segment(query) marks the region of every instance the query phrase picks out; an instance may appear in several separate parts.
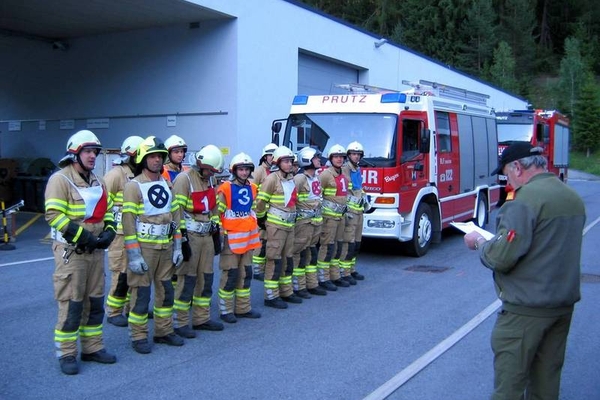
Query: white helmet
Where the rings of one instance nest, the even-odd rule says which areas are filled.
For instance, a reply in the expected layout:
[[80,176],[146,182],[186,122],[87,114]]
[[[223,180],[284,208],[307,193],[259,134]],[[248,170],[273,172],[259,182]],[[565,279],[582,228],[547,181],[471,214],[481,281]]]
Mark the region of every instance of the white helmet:
[[273,156],[273,163],[277,165],[284,159],[289,158],[293,161],[294,157],[294,154],[288,147],[284,146],[280,146],[274,151]]
[[262,151],[261,158],[267,155],[272,155],[274,152],[278,147],[275,143],[269,143],[264,147]]
[[312,159],[316,156],[320,156],[321,152],[317,149],[310,147],[305,147],[299,151],[298,154],[298,164],[299,166],[304,168],[313,166],[312,161]]
[[197,152],[196,155],[197,164],[199,168],[205,168],[213,170],[215,172],[221,172],[223,168],[224,164],[224,158],[222,153],[220,149],[216,146],[211,144],[204,147]]
[[183,148],[185,153],[186,151],[187,153],[187,145],[185,141],[180,137],[176,135],[173,135],[166,139],[164,143],[166,148],[169,152],[175,148]]
[[237,168],[240,167],[245,167],[249,168],[251,172],[254,171],[255,167],[253,162],[250,156],[243,152],[238,154],[233,157],[230,163],[229,170],[234,173],[235,173]]
[[69,164],[77,160],[77,156],[83,148],[90,148],[97,149],[97,153],[102,149],[102,145],[96,135],[92,132],[88,130],[81,130],[72,135],[67,141],[66,150],[67,154],[59,161],[59,167],[63,168]]
[[347,148],[347,152],[348,154],[352,152],[355,153],[360,153],[361,157],[364,156],[364,149],[362,145],[357,141],[353,141],[355,142],[350,143]]
[[346,157],[347,153],[346,154],[346,149],[342,146],[338,144],[335,144],[330,148],[327,157],[330,161],[332,157],[332,156],[336,155],[337,156],[342,156]]
[[130,136],[124,140],[121,146],[121,155],[125,156],[129,156],[131,157],[136,155],[138,147],[144,139],[140,136]]

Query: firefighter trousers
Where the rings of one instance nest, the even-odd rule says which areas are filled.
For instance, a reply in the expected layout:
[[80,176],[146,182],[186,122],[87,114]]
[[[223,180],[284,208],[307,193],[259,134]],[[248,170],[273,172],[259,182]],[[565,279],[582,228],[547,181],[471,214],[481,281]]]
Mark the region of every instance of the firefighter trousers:
[[231,313],[244,314],[251,311],[251,289],[250,289],[252,278],[252,250],[242,254],[236,254],[231,251],[226,234],[225,234],[223,251],[220,255],[220,261],[219,265],[221,272],[221,276],[219,286],[219,310],[222,315]]
[[293,260],[294,264],[292,284],[295,292],[308,288],[312,289],[318,286],[316,261],[317,263],[317,252],[316,248],[321,230],[321,224],[315,224],[309,219],[297,221],[295,228],[294,235]]
[[108,249],[108,265],[111,276],[111,282],[107,297],[106,305],[106,311],[107,317],[112,317],[128,313],[129,289],[127,282],[127,262],[128,264],[127,254],[124,245],[124,236],[118,233]]
[[53,275],[54,297],[58,304],[58,316],[54,332],[55,349],[57,358],[62,358],[68,356],[78,356],[77,340],[80,339],[82,353],[89,354],[103,349],[104,290],[105,286],[104,261],[104,250],[96,250],[91,254],[86,253],[80,254],[73,252],[66,264],[63,259],[65,244],[55,241],[52,246],[55,265],[55,270]]
[[190,259],[186,262],[176,271],[178,283],[175,290],[174,313],[175,311],[174,322],[176,328],[188,326],[190,321],[190,308],[192,311],[192,325],[200,325],[210,320],[210,305],[213,292],[213,281],[214,273],[213,264],[215,255],[213,241],[211,234],[200,234],[193,232],[188,232],[188,237],[192,253]]
[[264,288],[264,295],[265,299],[270,300],[281,296],[288,297],[293,294],[292,284],[293,262],[293,258],[294,230],[282,228],[274,224],[267,223],[267,237],[266,258]]
[[259,235],[261,246],[253,251],[252,259],[253,271],[254,274],[264,274],[265,272],[266,257],[267,235],[267,231],[259,228]]
[[174,333],[172,319],[174,296],[174,291],[171,278],[175,270],[172,259],[172,244],[164,244],[161,249],[141,246],[142,256],[148,266],[148,270],[142,275],[135,274],[128,270],[127,277],[131,292],[130,309],[128,320],[131,340],[134,341],[148,338],[148,314],[151,296],[151,287],[153,283],[155,289],[153,310],[154,316],[154,336],[161,337]]
[[322,228],[320,236],[320,246],[318,254],[317,269],[319,282],[331,281],[340,279],[339,265],[339,261],[345,226],[345,217],[337,218],[328,217],[324,216]]

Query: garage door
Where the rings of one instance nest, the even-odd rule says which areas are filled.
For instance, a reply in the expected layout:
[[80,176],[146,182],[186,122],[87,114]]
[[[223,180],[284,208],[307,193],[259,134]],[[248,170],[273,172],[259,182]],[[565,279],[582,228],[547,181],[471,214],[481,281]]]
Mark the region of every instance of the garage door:
[[303,53],[299,53],[298,84],[298,94],[304,94],[308,95],[317,94],[328,94],[332,93],[334,84],[353,83],[358,83],[359,71],[355,68],[311,55]]

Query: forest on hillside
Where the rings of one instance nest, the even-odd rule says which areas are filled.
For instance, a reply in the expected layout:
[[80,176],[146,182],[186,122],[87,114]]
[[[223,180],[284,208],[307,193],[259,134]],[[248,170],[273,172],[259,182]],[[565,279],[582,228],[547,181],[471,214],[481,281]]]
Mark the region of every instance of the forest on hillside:
[[528,99],[534,108],[547,109],[559,109],[573,120],[574,145],[581,150],[589,152],[600,148],[600,87],[596,78],[600,73],[600,8],[596,0],[301,0],[302,2],[328,14],[448,65],[455,69],[488,82],[509,92]]

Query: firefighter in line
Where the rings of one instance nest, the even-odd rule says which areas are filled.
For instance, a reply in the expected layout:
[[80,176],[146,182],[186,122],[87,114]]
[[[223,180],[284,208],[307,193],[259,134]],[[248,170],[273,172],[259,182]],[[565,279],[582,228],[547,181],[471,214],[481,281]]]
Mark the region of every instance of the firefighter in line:
[[103,342],[104,294],[105,285],[104,268],[104,249],[108,248],[116,234],[111,202],[102,183],[93,172],[97,156],[102,147],[100,142],[94,133],[88,130],[82,130],[69,137],[66,148],[67,153],[59,162],[60,169],[50,177],[45,190],[45,219],[49,223],[53,240],[52,247],[55,263],[55,270],[53,274],[54,296],[58,304],[58,316],[54,331],[54,338],[56,354],[62,373],[69,375],[79,374],[79,366],[76,359],[78,352],[77,340],[80,339],[81,349],[81,360],[109,364],[116,363],[116,356],[106,351]]
[[[273,143],[269,143],[263,148],[258,168],[252,173],[250,180],[252,183],[256,184],[259,191],[261,185],[269,174],[271,173],[273,158],[273,153],[279,147]],[[252,259],[254,280],[255,279],[263,281],[264,277],[266,257],[265,258],[266,248],[266,234],[265,230],[259,227],[261,246],[259,249],[254,250]]]
[[286,146],[279,146],[273,154],[274,171],[261,184],[256,203],[256,214],[258,218],[258,223],[266,232],[266,260],[264,280],[264,302],[265,306],[281,309],[287,308],[286,302],[293,303],[302,303],[302,299],[294,293],[292,286],[294,229],[296,214],[297,191],[292,173],[294,153]]
[[345,226],[343,242],[343,246],[339,262],[342,278],[352,285],[356,285],[358,280],[364,280],[364,276],[356,271],[356,258],[360,247],[362,236],[363,218],[363,213],[369,209],[370,205],[367,197],[362,188],[362,172],[359,166],[360,161],[364,155],[364,149],[361,143],[354,141],[347,146],[347,161],[343,168],[343,174],[350,176],[350,182],[347,200],[347,205],[348,211]]
[[107,298],[106,306],[107,322],[119,327],[127,327],[127,318],[124,314],[128,314],[129,288],[127,282],[127,259],[124,244],[122,225],[123,190],[126,183],[134,178],[136,151],[143,138],[139,136],[130,136],[124,140],[121,146],[120,158],[115,160],[113,168],[104,176],[105,183],[109,198],[113,203],[113,210],[116,226],[116,236],[108,249],[108,262],[111,275],[111,283]]
[[222,320],[229,323],[236,323],[238,318],[260,318],[261,314],[251,309],[252,254],[253,250],[260,247],[260,241],[256,216],[252,208],[257,195],[257,186],[249,181],[249,177],[254,169],[254,165],[250,156],[244,153],[239,153],[232,158],[229,169],[232,175],[231,180],[220,185],[218,189],[218,205],[223,231],[223,250],[220,256],[220,262],[221,276],[218,295],[219,299],[219,307]]
[[317,271],[317,248],[323,220],[321,212],[322,194],[322,188],[316,172],[321,166],[321,151],[310,147],[305,147],[297,153],[299,171],[294,178],[298,194],[298,202],[296,206],[297,215],[294,236],[294,246],[293,250],[294,266],[292,283],[294,292],[301,298],[311,298],[310,294],[323,296],[327,294],[326,290],[318,286]]
[[347,199],[350,177],[344,173],[342,169],[347,153],[343,146],[335,143],[328,152],[328,160],[331,165],[321,172],[319,176],[323,192],[322,213],[323,219],[317,265],[319,285],[329,291],[336,291],[338,287],[348,287],[351,285],[345,280],[341,279],[339,268],[339,263],[344,235],[345,223],[347,208]]
[[[213,181],[213,175],[223,169],[224,160],[223,155],[219,148],[213,145],[207,145],[195,154],[196,158],[196,165],[178,175],[173,186],[173,192],[179,205],[182,218],[180,223],[183,241],[182,247],[184,256],[183,266],[177,270],[177,282],[174,307],[175,311],[174,321],[175,331],[179,336],[186,338],[193,338],[197,336],[194,330],[220,331],[224,329],[223,324],[210,319],[210,307],[213,290],[213,280],[214,276],[213,263],[215,255],[213,236],[219,224],[215,185]],[[190,329],[190,308],[192,316],[192,326]]]
[[179,136],[173,135],[165,140],[164,145],[168,153],[168,162],[165,163],[163,167],[162,175],[171,187],[178,174],[187,169],[182,165],[187,152],[187,143]]
[[172,318],[174,297],[174,291],[171,278],[176,268],[181,266],[183,259],[179,226],[180,214],[178,204],[174,200],[167,183],[161,175],[162,168],[167,156],[167,151],[162,140],[150,135],[139,146],[136,157],[136,176],[124,187],[122,221],[125,245],[128,261],[127,279],[131,293],[130,310],[128,321],[133,350],[141,354],[151,353],[151,346],[148,341],[148,315],[151,296],[151,284],[155,287],[153,312],[154,316],[154,342],[181,347],[184,343],[183,339],[174,333]]

